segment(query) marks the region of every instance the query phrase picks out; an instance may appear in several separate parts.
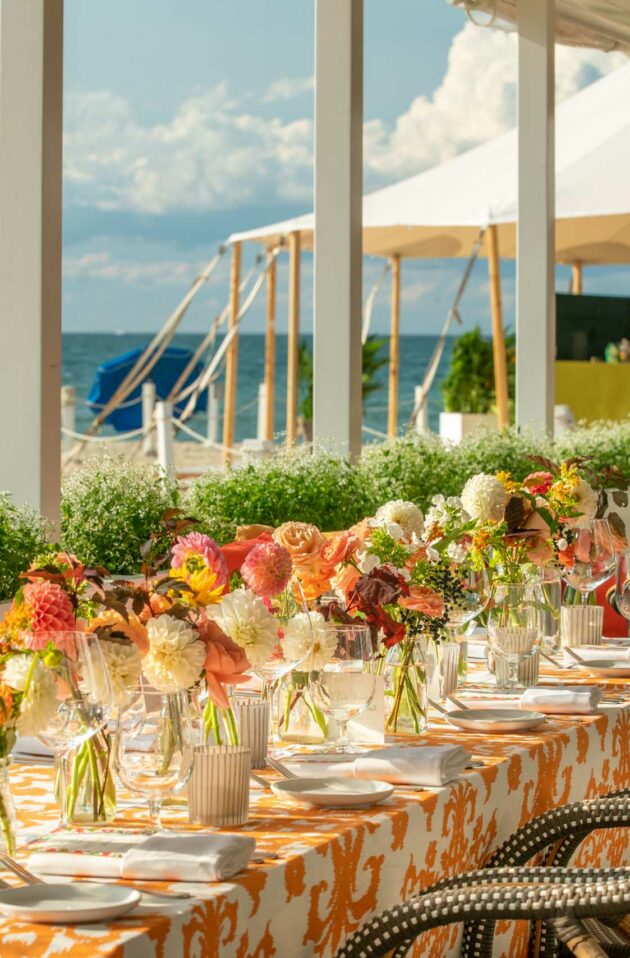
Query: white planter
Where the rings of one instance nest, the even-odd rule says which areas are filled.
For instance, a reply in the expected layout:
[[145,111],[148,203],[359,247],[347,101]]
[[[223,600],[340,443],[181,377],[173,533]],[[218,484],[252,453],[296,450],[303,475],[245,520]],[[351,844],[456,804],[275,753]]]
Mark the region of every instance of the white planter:
[[497,419],[493,413],[483,414],[475,414],[452,412],[441,412],[439,419],[439,433],[441,438],[458,444],[465,436],[478,434],[497,429]]

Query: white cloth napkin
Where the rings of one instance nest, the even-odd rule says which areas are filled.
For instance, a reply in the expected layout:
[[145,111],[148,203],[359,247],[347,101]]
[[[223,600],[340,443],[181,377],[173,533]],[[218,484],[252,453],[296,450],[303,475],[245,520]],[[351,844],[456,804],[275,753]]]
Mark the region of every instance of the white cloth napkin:
[[128,833],[94,833],[88,838],[83,835],[50,836],[44,847],[32,853],[28,861],[28,869],[40,874],[148,880],[215,882],[226,880],[244,869],[254,853],[255,839],[249,836],[229,834],[177,833],[159,833],[134,841]]
[[462,745],[442,745],[441,746],[391,747],[365,752],[352,761],[314,762],[290,762],[288,767],[301,777],[317,778],[335,776],[374,779],[395,784],[406,784],[433,787],[439,787],[456,777],[469,763],[471,755]]
[[520,700],[520,708],[527,710],[551,714],[588,714],[593,712],[597,707],[603,695],[602,689],[596,686],[584,686],[547,688],[539,687],[532,687],[525,690]]

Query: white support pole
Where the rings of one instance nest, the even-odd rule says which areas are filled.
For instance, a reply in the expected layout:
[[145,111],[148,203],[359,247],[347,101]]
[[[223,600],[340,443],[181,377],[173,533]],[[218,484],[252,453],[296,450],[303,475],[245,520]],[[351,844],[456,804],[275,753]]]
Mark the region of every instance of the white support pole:
[[157,401],[155,409],[157,448],[157,459],[160,466],[167,475],[171,476],[175,473],[174,456],[174,437],[172,419],[172,404],[167,401]]
[[418,409],[415,421],[415,429],[418,434],[423,435],[430,433],[429,421],[428,398],[426,402],[422,402],[424,391],[422,385],[416,385],[414,392],[414,408]]
[[145,431],[142,443],[142,454],[145,456],[151,456],[155,454],[155,434],[154,413],[156,402],[156,387],[153,381],[147,380],[142,385],[142,424]]
[[362,360],[361,337],[362,285],[362,139],[363,113],[363,0],[316,0],[315,103],[315,251],[314,274],[314,437],[317,444],[331,444],[336,449],[353,457],[360,453],[362,417]]
[[257,419],[257,439],[264,440],[268,437],[266,436],[267,416],[267,387],[265,382],[260,382],[258,388]]
[[555,31],[554,0],[528,0],[518,3],[518,164],[517,301],[516,333],[517,349],[516,390],[516,422],[520,426],[553,432],[555,391],[555,272],[554,218],[555,212],[554,85],[554,41]]
[[207,437],[210,442],[215,443],[219,443],[219,399],[217,387],[215,383],[211,383],[208,387],[207,400]]
[[0,458],[0,489],[9,491],[17,502],[27,502],[44,513],[51,525],[51,536],[58,536],[60,484],[61,370],[61,195],[63,55],[63,0],[0,0],[0,434],[3,442]]
[[[62,428],[72,433],[76,432],[76,387],[69,385],[65,385],[61,387],[61,424]],[[62,447],[65,452],[73,447],[76,439],[72,436],[62,434]]]

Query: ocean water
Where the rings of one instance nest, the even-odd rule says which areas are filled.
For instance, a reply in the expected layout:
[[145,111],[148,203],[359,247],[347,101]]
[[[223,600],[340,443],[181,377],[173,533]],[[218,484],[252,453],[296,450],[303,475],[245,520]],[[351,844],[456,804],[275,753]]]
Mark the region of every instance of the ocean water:
[[[81,433],[91,421],[92,415],[85,402],[99,364],[137,346],[145,346],[150,337],[138,334],[64,333],[63,338],[63,383],[76,386],[78,399],[77,428]],[[238,441],[256,435],[258,384],[264,379],[264,334],[245,334],[240,337],[237,398],[236,437]],[[421,384],[438,336],[402,336],[400,347],[399,427],[403,430],[413,409],[414,387]],[[380,388],[369,396],[364,405],[364,423],[372,429],[385,432],[387,427],[388,375],[386,367],[380,371]],[[275,425],[279,434],[285,429],[287,336],[279,334],[277,339]],[[432,429],[437,430],[439,412],[442,408],[442,398],[439,383],[448,369],[453,340],[448,340],[429,400],[429,421]],[[202,335],[180,334],[175,337],[174,345],[195,349],[201,341]],[[205,413],[190,420],[190,425],[205,435]],[[375,437],[364,434],[364,442],[375,441]],[[110,427],[106,427],[104,434],[114,434]],[[310,335],[301,337],[312,345]],[[223,373],[218,381],[220,390],[223,382]]]

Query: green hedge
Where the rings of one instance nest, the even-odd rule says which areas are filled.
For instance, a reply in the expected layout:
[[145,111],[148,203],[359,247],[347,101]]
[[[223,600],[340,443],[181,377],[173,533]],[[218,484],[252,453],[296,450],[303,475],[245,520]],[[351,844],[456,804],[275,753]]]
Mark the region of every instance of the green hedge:
[[[434,493],[459,494],[467,478],[480,471],[494,472],[504,468],[521,478],[531,469],[530,455],[537,452],[559,460],[575,454],[589,456],[597,469],[614,464],[630,476],[630,420],[619,423],[601,423],[567,432],[555,442],[511,431],[469,438],[456,447],[445,446],[437,437],[405,436],[390,442],[366,447],[359,462],[353,466],[329,453],[296,451],[232,469],[224,474],[212,469],[196,480],[183,497],[174,483],[164,480],[156,470],[129,461],[106,458],[93,461],[64,479],[62,494],[62,544],[88,564],[100,564],[118,573],[133,573],[139,569],[138,548],[156,525],[163,511],[179,502],[200,521],[200,527],[221,542],[232,540],[237,525],[248,523],[276,525],[291,518],[316,523],[324,530],[342,529],[374,512],[379,505],[391,498],[406,498],[426,509]],[[31,511],[14,509],[6,495],[0,495],[0,599],[12,595],[21,573],[43,542],[43,523]]]

